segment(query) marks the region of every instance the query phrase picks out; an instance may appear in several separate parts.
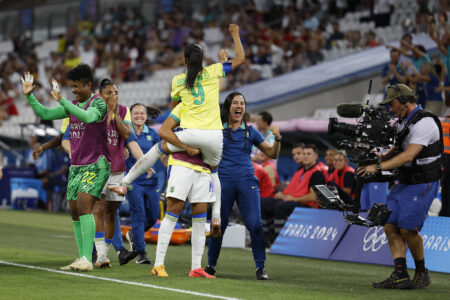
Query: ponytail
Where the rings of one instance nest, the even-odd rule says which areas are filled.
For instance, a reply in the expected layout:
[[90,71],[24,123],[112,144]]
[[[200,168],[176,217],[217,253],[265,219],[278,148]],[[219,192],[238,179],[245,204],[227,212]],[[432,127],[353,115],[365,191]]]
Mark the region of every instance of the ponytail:
[[198,76],[203,69],[202,63],[203,61],[203,51],[200,45],[193,43],[186,46],[184,52],[184,56],[186,61],[187,67],[187,71],[185,87],[189,90],[193,88],[196,80]]

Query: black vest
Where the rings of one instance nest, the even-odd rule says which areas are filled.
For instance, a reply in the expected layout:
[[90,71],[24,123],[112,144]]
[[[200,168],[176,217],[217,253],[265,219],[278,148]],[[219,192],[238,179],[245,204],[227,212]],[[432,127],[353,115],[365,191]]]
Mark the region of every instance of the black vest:
[[440,137],[438,141],[428,146],[424,146],[417,156],[414,158],[409,167],[400,167],[400,176],[399,178],[400,182],[407,184],[416,184],[433,182],[439,180],[441,176],[441,159],[439,158],[429,164],[421,165],[417,165],[417,159],[421,159],[429,157],[433,157],[443,153],[443,135],[441,123],[438,117],[426,110],[419,110],[409,119],[401,131],[398,133],[396,145],[398,149],[402,152],[404,151],[403,146],[403,142],[410,130],[411,125],[415,124],[423,118],[428,117],[432,117],[439,129],[439,133]]

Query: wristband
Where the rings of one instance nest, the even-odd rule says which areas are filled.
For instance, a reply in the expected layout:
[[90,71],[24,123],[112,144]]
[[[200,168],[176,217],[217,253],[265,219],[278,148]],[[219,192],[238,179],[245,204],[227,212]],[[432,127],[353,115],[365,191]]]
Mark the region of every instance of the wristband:
[[377,164],[376,167],[377,173],[380,173],[381,175],[382,169],[381,164]]
[[275,141],[277,142],[281,142],[282,138],[280,137],[279,139],[275,137]]

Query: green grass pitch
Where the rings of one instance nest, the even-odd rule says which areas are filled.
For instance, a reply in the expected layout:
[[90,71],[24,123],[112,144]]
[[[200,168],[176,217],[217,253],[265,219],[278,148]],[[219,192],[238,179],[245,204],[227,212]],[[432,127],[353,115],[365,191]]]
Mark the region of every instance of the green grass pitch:
[[[222,249],[217,270],[217,279],[188,278],[191,259],[191,248],[188,244],[180,246],[170,246],[166,258],[166,269],[170,278],[156,278],[150,275],[151,267],[147,265],[136,265],[133,261],[124,266],[119,266],[116,255],[112,250],[109,255],[113,265],[111,269],[94,270],[86,274],[94,277],[80,277],[62,273],[55,273],[40,269],[32,269],[0,263],[0,299],[108,299],[148,299],[153,296],[162,299],[204,299],[218,297],[226,297],[244,299],[427,299],[450,299],[450,275],[431,272],[432,284],[427,290],[376,290],[371,287],[372,282],[384,279],[392,271],[390,267],[329,261],[267,254],[266,268],[270,277],[269,281],[262,282],[255,279],[255,269],[251,251],[238,249]],[[40,267],[50,269],[56,269],[71,262],[77,253],[72,230],[72,223],[69,215],[38,212],[6,211],[0,210],[0,261]],[[147,252],[153,262],[155,254],[155,245],[147,245]],[[136,285],[98,279],[96,277],[132,282]],[[201,294],[184,294],[180,291],[193,291]],[[154,286],[177,289],[171,290],[158,289]],[[207,247],[202,262],[206,264]],[[139,282],[148,286],[136,286]]]

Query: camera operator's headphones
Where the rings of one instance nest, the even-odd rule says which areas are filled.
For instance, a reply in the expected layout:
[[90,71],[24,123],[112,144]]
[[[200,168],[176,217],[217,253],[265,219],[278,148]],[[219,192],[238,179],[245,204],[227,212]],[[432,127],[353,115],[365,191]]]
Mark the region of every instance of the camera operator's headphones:
[[[397,97],[396,97],[400,104],[405,105],[408,100],[407,96],[401,95]],[[391,85],[387,88],[391,88],[395,90],[396,92],[401,93],[401,91],[400,87],[396,84],[392,85]]]

